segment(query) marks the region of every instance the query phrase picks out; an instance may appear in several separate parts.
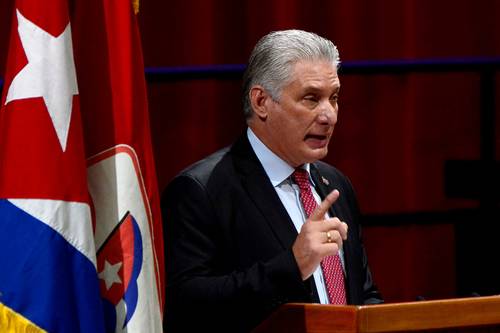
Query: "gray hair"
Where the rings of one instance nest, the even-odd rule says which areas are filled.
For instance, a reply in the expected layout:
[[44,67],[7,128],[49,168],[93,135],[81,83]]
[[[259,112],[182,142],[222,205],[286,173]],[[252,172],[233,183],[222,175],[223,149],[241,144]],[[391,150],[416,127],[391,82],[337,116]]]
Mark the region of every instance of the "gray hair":
[[286,85],[290,79],[292,67],[296,63],[301,60],[325,60],[331,62],[333,66],[338,67],[340,63],[339,53],[336,46],[330,41],[316,34],[300,30],[285,30],[271,32],[259,40],[250,55],[249,62],[243,77],[243,109],[246,120],[253,115],[249,95],[250,89],[255,85],[261,85],[271,96],[275,101],[279,101],[282,89]]

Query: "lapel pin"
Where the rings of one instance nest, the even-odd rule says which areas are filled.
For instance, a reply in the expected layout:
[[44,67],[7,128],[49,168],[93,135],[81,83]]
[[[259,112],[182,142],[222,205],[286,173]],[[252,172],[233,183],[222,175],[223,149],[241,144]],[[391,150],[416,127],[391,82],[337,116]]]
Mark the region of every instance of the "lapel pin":
[[326,178],[322,176],[321,179],[322,177],[322,182],[327,186],[329,186],[330,182],[329,184],[328,178],[327,180]]

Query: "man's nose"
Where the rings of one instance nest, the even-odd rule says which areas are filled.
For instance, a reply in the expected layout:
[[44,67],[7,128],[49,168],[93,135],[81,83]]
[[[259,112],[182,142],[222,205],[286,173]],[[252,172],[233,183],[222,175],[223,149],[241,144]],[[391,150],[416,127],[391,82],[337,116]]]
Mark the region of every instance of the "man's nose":
[[322,103],[317,120],[322,124],[334,125],[337,121],[337,113],[338,107],[336,103],[332,104],[333,103],[329,101],[325,101],[327,102]]

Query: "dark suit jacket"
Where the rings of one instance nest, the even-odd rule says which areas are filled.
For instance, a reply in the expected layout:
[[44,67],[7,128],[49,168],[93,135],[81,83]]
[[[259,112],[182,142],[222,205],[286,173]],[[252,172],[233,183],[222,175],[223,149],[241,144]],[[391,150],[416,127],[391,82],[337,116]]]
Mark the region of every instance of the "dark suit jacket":
[[[254,327],[280,305],[289,302],[319,302],[313,278],[303,282],[291,249],[297,235],[296,229],[244,134],[230,149],[226,148],[191,166],[179,174],[168,186],[162,197],[167,284],[166,291],[165,326],[168,332],[182,332],[200,329],[207,331],[245,332]],[[350,304],[381,303],[380,295],[373,283],[360,237],[357,203],[351,184],[338,170],[322,162],[311,164],[311,174],[319,194],[323,197],[336,187],[341,195],[330,211],[331,216],[336,216],[349,225],[348,239],[344,243],[347,299]]]

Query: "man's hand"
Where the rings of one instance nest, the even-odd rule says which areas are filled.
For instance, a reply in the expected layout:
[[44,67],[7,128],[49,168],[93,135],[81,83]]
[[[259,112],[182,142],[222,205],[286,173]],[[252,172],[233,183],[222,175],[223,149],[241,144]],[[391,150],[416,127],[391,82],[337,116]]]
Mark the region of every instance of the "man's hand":
[[313,212],[303,225],[293,246],[292,250],[304,281],[311,276],[324,257],[337,254],[342,247],[343,240],[347,240],[347,224],[341,221],[337,217],[331,218],[325,218],[325,215],[330,207],[338,198],[340,194],[338,190],[333,190],[321,203]]

